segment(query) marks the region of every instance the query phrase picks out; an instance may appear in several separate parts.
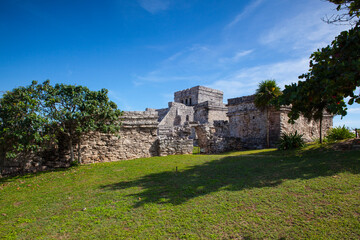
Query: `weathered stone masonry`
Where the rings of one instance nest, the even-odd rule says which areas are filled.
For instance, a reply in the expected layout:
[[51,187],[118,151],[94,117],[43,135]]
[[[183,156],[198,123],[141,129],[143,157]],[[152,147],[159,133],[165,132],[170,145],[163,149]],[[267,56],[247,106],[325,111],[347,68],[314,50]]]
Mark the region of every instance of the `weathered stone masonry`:
[[[201,153],[218,153],[226,151],[247,149],[262,148],[266,147],[266,129],[267,121],[266,112],[255,107],[254,101],[255,95],[229,99],[226,107],[223,101],[223,95],[221,91],[201,86],[191,88],[180,91],[174,93],[174,102],[168,103],[168,108],[158,109],[149,109],[142,111],[125,112],[121,119],[122,127],[118,135],[95,132],[84,137],[81,150],[83,163],[107,162],[154,156],[161,156],[192,153],[194,143],[201,148]],[[68,146],[60,138],[59,142],[48,149],[37,153],[20,154],[14,159],[5,159],[4,154],[0,148],[0,176],[45,170],[60,167],[66,167],[70,166]],[[285,133],[292,133],[296,131],[304,136],[306,141],[312,141],[319,137],[319,123],[314,121],[308,121],[301,116],[293,125],[288,123],[288,117],[289,107],[281,107],[279,111],[273,108],[269,110],[270,145],[274,147],[280,136]],[[332,116],[324,113],[322,129],[323,133],[332,126]]]
[[158,116],[155,111],[135,111],[133,112],[124,112],[122,119],[122,128],[118,136],[111,134],[98,133],[93,133],[86,136],[82,144],[82,160],[84,163],[105,162],[123,160],[144,157],[158,156],[157,128],[158,124],[157,120]]
[[[262,148],[266,147],[266,124],[267,120],[265,111],[260,111],[254,104],[255,95],[251,95],[238,98],[228,99],[228,114],[229,120],[230,136],[241,139],[241,143],[244,148]],[[289,119],[287,115],[290,110],[290,107],[282,107],[278,110],[270,107],[269,111],[270,145],[273,147],[276,146],[280,136],[285,133],[293,133],[297,130],[299,134],[302,134],[305,141],[309,142],[314,140],[319,137],[319,122],[309,121],[302,116],[291,125],[288,121]],[[323,134],[333,125],[333,118],[331,115],[324,113],[322,127]]]
[[[179,134],[184,131],[178,131],[176,135],[172,136],[159,138],[157,134],[158,124],[158,115],[156,111],[148,110],[150,111],[144,111],[124,112],[122,119],[122,127],[118,136],[111,134],[107,134],[95,132],[85,136],[82,142],[82,163],[106,162],[133,159],[136,158],[156,156],[164,156],[174,154],[192,154],[193,141],[187,137],[189,135]],[[41,151],[36,154],[31,153],[27,154],[20,154],[16,159],[6,159],[1,152],[0,171],[0,176],[13,175],[21,173],[42,171],[60,167],[70,167],[70,162],[69,151],[62,142],[45,151]]]

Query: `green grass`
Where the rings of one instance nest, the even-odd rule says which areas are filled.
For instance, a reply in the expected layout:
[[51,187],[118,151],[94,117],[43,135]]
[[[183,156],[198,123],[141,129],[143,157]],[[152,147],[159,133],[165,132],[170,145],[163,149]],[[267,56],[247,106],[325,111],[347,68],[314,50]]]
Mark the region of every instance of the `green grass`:
[[273,149],[229,153],[218,155],[191,155],[159,157],[118,162],[87,165],[57,171],[4,179],[0,179],[0,238],[9,239],[197,239],[281,239],[360,239],[360,151],[337,152],[313,145],[304,150],[280,152]]

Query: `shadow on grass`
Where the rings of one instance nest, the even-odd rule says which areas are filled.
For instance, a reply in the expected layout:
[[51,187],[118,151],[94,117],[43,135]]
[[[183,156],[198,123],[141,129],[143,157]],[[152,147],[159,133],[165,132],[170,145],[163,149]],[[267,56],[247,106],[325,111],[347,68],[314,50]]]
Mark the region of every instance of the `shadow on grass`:
[[142,191],[138,193],[130,195],[140,199],[133,207],[138,207],[146,203],[170,203],[174,205],[181,204],[192,198],[204,195],[221,190],[236,191],[253,188],[272,187],[280,184],[287,179],[309,179],[321,176],[329,176],[346,171],[356,174],[360,174],[360,158],[359,151],[336,152],[332,151],[328,152],[311,151],[307,152],[302,152],[300,156],[296,156],[294,152],[290,153],[278,151],[273,152],[262,153],[239,156],[229,156],[200,165],[193,166],[179,171],[169,171],[147,175],[137,180],[120,182],[108,185],[102,186],[102,190],[114,190],[125,189],[133,187],[141,187]]
[[0,178],[0,183],[12,182],[17,179],[28,179],[36,177],[41,175],[50,173],[51,172],[64,172],[72,170],[78,167],[79,166],[70,166],[72,167],[64,168],[57,168],[49,169],[44,171],[34,172],[36,173],[30,172],[26,173],[19,173],[21,174],[16,173],[12,174],[12,175]]

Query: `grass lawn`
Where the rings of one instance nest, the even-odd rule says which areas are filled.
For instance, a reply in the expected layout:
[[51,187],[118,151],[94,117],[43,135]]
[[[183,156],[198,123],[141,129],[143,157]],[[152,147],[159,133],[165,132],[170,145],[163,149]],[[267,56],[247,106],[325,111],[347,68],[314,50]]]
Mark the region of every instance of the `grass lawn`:
[[228,153],[220,155],[190,155],[158,157],[117,162],[87,165],[56,171],[11,178],[0,179],[0,238],[9,239],[180,239],[261,239],[360,239],[360,151],[332,151],[313,146],[301,151],[283,152],[274,149]]

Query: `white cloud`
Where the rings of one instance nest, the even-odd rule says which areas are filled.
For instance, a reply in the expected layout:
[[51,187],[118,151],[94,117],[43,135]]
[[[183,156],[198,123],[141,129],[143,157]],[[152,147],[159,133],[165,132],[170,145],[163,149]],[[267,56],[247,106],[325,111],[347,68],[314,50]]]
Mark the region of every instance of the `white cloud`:
[[349,113],[356,114],[360,114],[360,107],[353,107],[355,108],[350,108],[346,111]]
[[220,60],[219,61],[223,63],[229,63],[227,62],[233,63],[238,62],[241,58],[246,56],[252,53],[254,51],[252,50],[243,50],[245,51],[240,51],[238,52],[233,56],[229,58],[228,57],[224,58],[220,58]]
[[116,91],[109,90],[108,94],[110,99],[116,103],[118,108],[122,110],[129,111],[133,109],[134,108],[130,105],[129,105],[127,100],[119,96],[121,95],[115,92]]
[[282,21],[269,30],[264,32],[261,36],[259,40],[260,43],[274,48],[286,50],[307,50],[307,52],[312,52],[319,48],[327,46],[334,38],[337,35],[342,31],[347,29],[351,26],[327,24],[322,21],[321,17],[325,16],[327,12],[331,11],[331,9],[327,8],[324,9],[311,11],[305,11],[292,18],[291,18],[286,21]]
[[264,0],[255,0],[250,3],[250,4],[245,7],[243,11],[236,16],[226,27],[227,28],[229,28],[235,25],[240,21],[247,16],[257,8]]
[[147,11],[153,14],[157,13],[161,11],[163,11],[168,9],[170,5],[170,1],[168,0],[138,0],[139,3],[141,7],[145,9]]
[[259,82],[268,79],[275,79],[280,87],[282,88],[286,85],[298,81],[298,76],[307,71],[308,67],[308,58],[301,58],[301,59],[285,61],[266,65],[262,65],[254,67],[241,69],[234,73],[229,75],[226,77],[216,81],[208,86],[209,87],[222,90],[225,94],[224,98],[230,98],[253,94],[255,91]]

